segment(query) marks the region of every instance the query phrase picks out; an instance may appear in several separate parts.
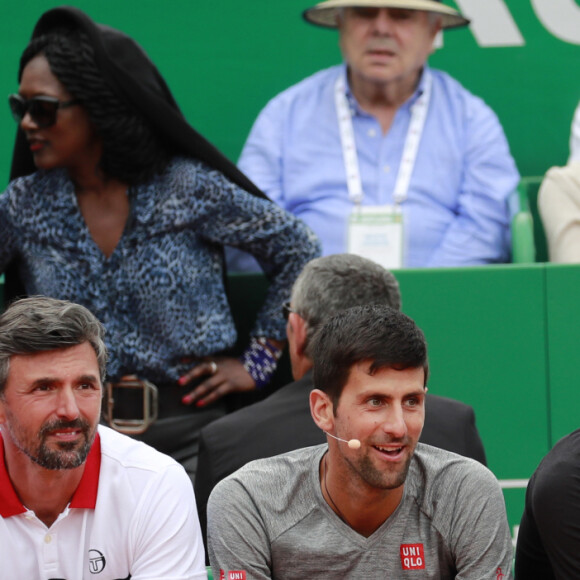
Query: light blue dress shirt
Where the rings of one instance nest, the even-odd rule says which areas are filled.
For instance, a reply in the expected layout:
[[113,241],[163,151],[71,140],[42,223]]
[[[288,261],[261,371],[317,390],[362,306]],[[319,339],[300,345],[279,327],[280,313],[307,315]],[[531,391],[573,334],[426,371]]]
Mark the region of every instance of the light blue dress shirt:
[[[351,110],[365,205],[393,204],[392,194],[411,117],[411,107],[423,90],[426,70],[432,74],[433,82],[431,98],[406,201],[402,205],[405,218],[405,267],[463,266],[509,261],[509,230],[511,216],[508,198],[517,186],[519,175],[497,116],[481,99],[471,94],[446,73],[426,68],[415,92],[399,109],[388,132],[384,135],[376,118],[362,110],[345,84]],[[254,124],[239,161],[240,168],[277,203],[306,222],[322,240],[324,255],[346,252],[348,218],[354,205],[349,198],[335,105],[334,88],[338,75],[346,75],[346,65],[340,65],[319,72],[286,90],[269,102]],[[243,259],[235,265],[245,269]]]

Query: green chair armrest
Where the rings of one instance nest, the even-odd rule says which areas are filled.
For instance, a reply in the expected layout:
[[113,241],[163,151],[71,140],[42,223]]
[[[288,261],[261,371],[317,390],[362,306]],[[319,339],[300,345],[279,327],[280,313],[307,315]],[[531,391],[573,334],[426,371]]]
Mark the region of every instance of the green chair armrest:
[[535,263],[536,253],[534,238],[534,225],[532,216],[529,211],[520,211],[513,216],[511,227],[512,263]]
[[534,234],[534,221],[530,209],[529,201],[527,193],[527,187],[523,179],[521,180],[516,190],[513,191],[509,199],[510,211],[512,216],[511,225],[511,253],[512,263],[531,263],[535,262],[536,252]]

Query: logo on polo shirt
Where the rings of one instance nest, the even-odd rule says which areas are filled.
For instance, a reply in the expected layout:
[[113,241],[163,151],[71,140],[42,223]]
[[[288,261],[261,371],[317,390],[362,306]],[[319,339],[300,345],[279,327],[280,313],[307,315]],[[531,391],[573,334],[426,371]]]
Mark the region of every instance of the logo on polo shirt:
[[103,571],[106,565],[106,561],[104,555],[99,551],[95,549],[89,549],[89,560],[88,564],[90,573],[93,574],[98,574]]
[[246,572],[244,571],[229,571],[228,576],[228,580],[246,580]]
[[414,570],[425,569],[425,561],[423,544],[402,544],[400,547],[400,552],[402,568],[404,570]]

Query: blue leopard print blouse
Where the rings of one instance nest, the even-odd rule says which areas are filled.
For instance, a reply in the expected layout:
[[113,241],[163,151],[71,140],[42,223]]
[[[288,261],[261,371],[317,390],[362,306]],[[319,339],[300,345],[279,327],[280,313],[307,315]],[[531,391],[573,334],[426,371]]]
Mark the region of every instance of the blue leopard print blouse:
[[320,254],[319,241],[304,223],[272,203],[249,194],[200,161],[178,157],[174,159],[164,174],[143,185],[129,188],[131,210],[121,241],[108,259],[94,242],[78,207],[73,185],[65,170],[40,171],[13,181],[0,199],[0,267],[2,271],[15,255],[20,255],[21,273],[28,295],[40,294],[73,301],[88,307],[104,324],[107,330],[106,339],[110,354],[109,377],[113,380],[131,372],[158,383],[175,381],[187,369],[180,360],[185,357],[207,356],[233,346],[236,340],[236,332],[224,289],[221,246],[225,244],[249,251],[257,258],[272,281],[267,298],[257,318],[253,335],[285,339],[285,326],[279,306],[289,297],[291,285],[306,262]]

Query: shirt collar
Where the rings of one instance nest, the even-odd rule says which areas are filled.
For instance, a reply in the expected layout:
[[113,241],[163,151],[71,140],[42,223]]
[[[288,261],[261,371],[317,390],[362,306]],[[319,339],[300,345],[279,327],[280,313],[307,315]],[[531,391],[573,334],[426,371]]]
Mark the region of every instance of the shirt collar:
[[[424,92],[426,83],[427,75],[430,74],[427,62],[424,66],[416,89],[409,99],[404,103],[403,107],[411,107]],[[359,114],[363,112],[354,95],[352,94],[348,80],[346,63],[343,63],[340,74],[342,75],[344,83],[346,96],[349,104],[352,110]]]
[[97,432],[93,443],[85,464],[85,468],[80,482],[74,494],[70,504],[70,508],[81,508],[94,509],[96,505],[97,496],[101,462],[101,446],[99,433]]
[[[101,461],[101,452],[100,437],[97,433],[86,461],[85,466],[81,480],[73,496],[69,507],[74,508],[81,508],[94,509],[96,504]],[[6,468],[4,454],[4,446],[2,436],[0,433],[0,516],[6,518],[26,512],[27,510],[18,497],[10,479]]]
[[21,503],[14,489],[5,465],[4,448],[2,434],[0,434],[0,514],[4,519],[18,514],[26,512],[26,508]]

